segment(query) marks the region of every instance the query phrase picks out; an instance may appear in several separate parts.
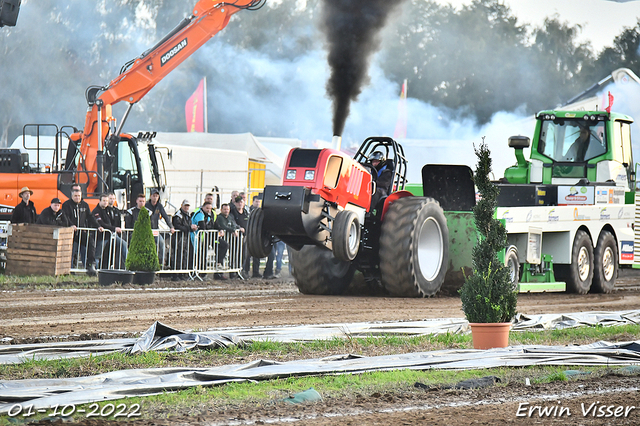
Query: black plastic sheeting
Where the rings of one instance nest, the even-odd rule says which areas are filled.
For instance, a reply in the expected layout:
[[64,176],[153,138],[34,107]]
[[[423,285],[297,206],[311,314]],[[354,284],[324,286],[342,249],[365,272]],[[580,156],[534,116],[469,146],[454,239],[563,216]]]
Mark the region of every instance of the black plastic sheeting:
[[488,350],[450,350],[370,357],[343,355],[324,358],[284,362],[261,360],[249,363],[206,368],[161,368],[117,371],[93,376],[64,379],[39,379],[4,381],[0,380],[0,414],[15,410],[15,404],[23,406],[31,405],[34,410],[57,406],[65,406],[131,397],[145,396],[197,386],[212,386],[232,382],[256,381],[313,375],[357,374],[367,372],[405,369],[420,370],[443,369],[477,369],[503,367],[520,367],[536,365],[628,366],[640,364],[640,341],[614,344],[603,342],[579,346],[538,346],[530,345]]
[[[94,356],[117,352],[136,354],[141,352],[172,350],[179,352],[192,349],[221,348],[249,343],[253,341],[298,342],[339,338],[351,338],[398,335],[413,336],[448,333],[463,333],[469,331],[468,322],[464,319],[430,319],[419,321],[335,324],[294,326],[233,328],[194,333],[184,332],[156,322],[139,338],[41,343],[42,344],[0,345],[0,364],[12,364],[34,359],[39,360]],[[513,331],[527,331],[558,329],[583,326],[604,326],[634,324],[640,323],[640,310],[616,312],[591,312],[566,314],[518,315],[512,327]]]

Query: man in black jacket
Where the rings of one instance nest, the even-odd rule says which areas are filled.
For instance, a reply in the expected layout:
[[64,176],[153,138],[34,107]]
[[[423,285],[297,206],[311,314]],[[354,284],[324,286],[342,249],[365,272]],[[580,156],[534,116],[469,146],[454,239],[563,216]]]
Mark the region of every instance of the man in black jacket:
[[74,228],[74,244],[73,251],[74,257],[72,265],[75,265],[76,260],[76,256],[82,246],[86,248],[85,254],[82,255],[88,274],[92,276],[96,276],[96,271],[94,266],[95,260],[95,232],[86,230],[77,230],[77,228],[93,228],[102,233],[103,229],[96,221],[92,214],[89,206],[82,198],[82,191],[80,185],[74,185],[72,188],[72,198],[64,202],[61,209],[69,219],[72,227]]
[[117,233],[121,235],[122,229],[122,220],[121,211],[115,205],[116,197],[113,192],[108,192],[108,205],[106,209],[108,215],[110,220],[111,224],[116,227]]
[[[145,205],[150,215],[151,227],[155,230],[159,229],[159,220],[161,216],[164,219],[166,224],[170,227],[171,234],[175,233],[175,230],[170,219],[161,203],[159,201],[160,197],[159,192],[156,188],[151,191],[151,196],[149,201]],[[159,232],[158,236],[154,238],[159,249],[159,253],[158,254],[161,266],[163,264],[165,257],[165,240]]]
[[[172,218],[172,226],[177,232],[172,237],[172,242],[171,246],[173,249],[171,254],[170,262],[171,268],[175,270],[180,269],[192,269],[193,265],[193,247],[191,241],[191,233],[198,230],[198,226],[192,223],[191,216],[189,212],[190,206],[189,200],[184,199],[180,209]],[[181,277],[181,274],[175,274],[173,278],[178,281]]]
[[41,213],[38,218],[36,222],[38,224],[48,225],[62,227],[66,227],[70,226],[70,221],[62,210],[61,207],[61,202],[59,198],[55,198],[51,200],[50,207],[45,208]]
[[[223,238],[217,237],[212,233],[204,233],[198,242],[198,269],[206,269],[206,257],[209,246],[215,249],[216,255],[216,262],[221,265],[224,264],[224,259],[228,250],[229,245]],[[214,214],[212,211],[213,206],[210,202],[205,202],[198,214],[192,217],[192,222],[197,225],[198,230],[207,231],[216,229],[216,221],[214,221]],[[215,279],[225,280],[226,278],[220,272],[213,275]],[[227,212],[228,214],[228,205]]]
[[[238,195],[234,201],[235,209],[230,211],[233,216],[235,221],[238,226],[239,226],[242,233],[245,233],[248,228],[249,212],[245,206],[245,202],[241,195]],[[250,260],[250,256],[247,255],[246,239],[243,240],[241,265],[243,266],[243,270],[248,275],[249,266]]]
[[[101,194],[99,203],[91,212],[99,226],[110,231],[111,235],[99,234],[96,245],[97,252],[96,257],[98,264],[101,268],[108,268],[111,258],[113,257],[114,265],[116,269],[124,269],[127,253],[126,243],[117,235],[122,232],[120,227],[113,224],[108,211],[108,194]],[[114,249],[114,256],[110,255]]]
[[11,219],[11,223],[35,223],[37,219],[36,210],[34,204],[31,200],[30,202],[30,197],[34,192],[27,187],[23,187],[20,192],[19,195],[22,199],[20,203],[14,208]]
[[140,211],[145,205],[145,198],[146,198],[144,194],[138,194],[136,198],[136,206],[129,209],[125,211],[125,229],[133,229],[138,217]]

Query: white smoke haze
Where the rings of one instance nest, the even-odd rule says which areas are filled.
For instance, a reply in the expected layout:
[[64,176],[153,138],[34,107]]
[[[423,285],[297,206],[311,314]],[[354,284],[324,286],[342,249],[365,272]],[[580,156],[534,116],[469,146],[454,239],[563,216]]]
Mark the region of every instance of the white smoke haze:
[[[184,102],[192,94],[201,78],[207,76],[209,119],[209,131],[213,133],[252,133],[256,136],[293,138],[305,141],[332,140],[332,102],[326,95],[326,84],[330,74],[325,50],[315,49],[293,59],[277,59],[258,52],[234,47],[215,37],[159,84],[134,107],[123,131],[134,133],[143,129],[163,132],[185,131]],[[142,7],[136,11],[137,20],[101,23],[101,17],[114,15],[112,3],[69,0],[55,12],[59,19],[58,33],[45,33],[42,21],[50,17],[42,12],[52,3],[23,0],[18,26],[7,40],[12,43],[0,49],[25,49],[25,64],[15,64],[17,71],[10,83],[25,95],[20,99],[0,92],[0,102],[11,103],[22,123],[42,122],[83,126],[86,110],[84,91],[88,85],[105,85],[118,75],[123,63],[138,56],[163,36],[150,37],[147,28],[153,28],[152,11]],[[502,177],[505,168],[515,164],[514,151],[507,146],[507,137],[520,134],[533,138],[534,119],[520,110],[495,114],[489,124],[478,127],[471,118],[463,118],[461,112],[440,109],[411,97],[412,88],[409,84],[407,104],[407,140],[402,140],[409,162],[409,180],[419,182],[421,166],[428,163],[467,164],[474,169],[476,162],[473,147],[485,139],[492,153],[494,178]],[[392,136],[397,120],[401,81],[391,81],[385,77],[374,57],[368,72],[370,81],[351,105],[343,134],[343,147],[356,147],[368,136]],[[626,86],[616,97],[613,109],[640,118],[637,100],[640,94]],[[181,115],[168,117],[160,112],[169,103],[174,103]],[[115,117],[120,120],[127,105],[120,103],[114,109]],[[72,52],[60,52],[60,46],[73,45]],[[32,87],[34,82],[47,89],[36,91]],[[103,36],[96,42],[95,32],[102,32]],[[640,140],[634,124],[634,141]],[[89,67],[98,63],[102,64],[98,70]],[[185,13],[189,13],[191,5],[185,5]],[[237,23],[233,18],[229,26]]]

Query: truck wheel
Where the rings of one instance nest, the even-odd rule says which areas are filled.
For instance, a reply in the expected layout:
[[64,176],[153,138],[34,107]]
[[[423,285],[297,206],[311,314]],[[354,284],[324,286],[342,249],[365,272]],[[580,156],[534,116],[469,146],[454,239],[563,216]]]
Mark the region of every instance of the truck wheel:
[[511,245],[507,249],[505,255],[505,265],[509,271],[510,279],[512,284],[512,288],[514,291],[518,291],[519,280],[520,276],[520,266],[518,258],[517,250],[516,246]]
[[593,277],[594,273],[593,269],[593,246],[590,238],[588,234],[581,230],[577,230],[573,244],[571,261],[571,265],[558,265],[558,275],[567,285],[567,291],[579,294],[587,294],[592,284]]
[[594,251],[594,263],[595,267],[591,292],[598,293],[611,293],[615,285],[618,271],[618,261],[617,244],[613,235],[607,231],[603,231],[599,236],[596,247]]
[[250,215],[247,227],[246,239],[247,241],[247,248],[251,256],[259,258],[267,257],[271,252],[273,245],[270,234],[263,229],[264,211],[260,208],[256,208]]
[[296,285],[301,293],[305,294],[322,295],[336,295],[344,293],[351,282],[355,272],[355,264],[337,259],[330,250],[316,246],[305,246],[299,251],[290,251],[290,261],[293,269],[292,273],[295,279]]
[[434,295],[439,291],[444,281],[448,263],[449,236],[446,219],[443,211],[438,202],[431,198],[417,197],[407,197],[399,199],[389,206],[382,224],[380,242],[380,271],[383,285],[392,296],[405,297],[425,297]]
[[359,221],[354,211],[344,210],[337,213],[333,224],[332,235],[332,242],[333,254],[337,259],[345,261],[350,261],[354,260],[358,252],[360,241],[361,230]]

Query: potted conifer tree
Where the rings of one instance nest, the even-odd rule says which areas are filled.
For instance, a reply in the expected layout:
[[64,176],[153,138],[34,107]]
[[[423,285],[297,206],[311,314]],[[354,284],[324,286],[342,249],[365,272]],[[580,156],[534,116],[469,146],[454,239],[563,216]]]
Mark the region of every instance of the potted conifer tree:
[[133,279],[133,284],[153,284],[155,277],[155,272],[160,269],[156,246],[151,227],[150,219],[148,210],[143,207],[140,211],[137,219],[134,225],[134,230],[131,238],[129,250],[126,260],[126,269],[135,272]]
[[478,149],[474,149],[479,162],[473,180],[482,198],[474,208],[474,219],[479,238],[472,252],[473,274],[467,277],[460,291],[463,312],[471,325],[474,349],[488,349],[492,347],[508,347],[508,339],[511,322],[516,314],[517,292],[513,287],[508,270],[498,258],[498,252],[506,247],[507,235],[504,225],[494,217],[497,204],[499,188],[490,181],[491,165],[490,152],[484,140]]

